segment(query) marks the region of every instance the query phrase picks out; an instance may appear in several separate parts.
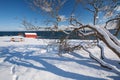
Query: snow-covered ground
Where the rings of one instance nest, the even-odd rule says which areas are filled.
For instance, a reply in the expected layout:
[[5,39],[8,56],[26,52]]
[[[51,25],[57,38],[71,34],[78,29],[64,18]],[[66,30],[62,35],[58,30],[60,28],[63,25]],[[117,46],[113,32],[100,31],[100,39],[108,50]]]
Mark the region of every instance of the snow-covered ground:
[[[88,53],[82,50],[77,50],[72,53],[66,54],[61,55],[63,56],[58,56],[57,46],[56,45],[50,46],[47,44],[52,41],[50,40],[42,39],[36,40],[38,39],[29,39],[25,38],[23,42],[10,42],[11,37],[6,36],[4,37],[0,37],[0,80],[120,80],[120,75],[119,75],[115,72],[111,70],[106,69],[101,67],[97,62],[90,58],[89,57]],[[112,65],[113,63],[115,68],[120,69],[120,60],[115,54],[105,46],[105,50],[106,62],[110,63]],[[91,49],[90,49],[92,53],[98,57],[99,57],[100,53],[99,54],[100,50],[96,47]],[[76,41],[74,40],[73,42],[75,43]]]

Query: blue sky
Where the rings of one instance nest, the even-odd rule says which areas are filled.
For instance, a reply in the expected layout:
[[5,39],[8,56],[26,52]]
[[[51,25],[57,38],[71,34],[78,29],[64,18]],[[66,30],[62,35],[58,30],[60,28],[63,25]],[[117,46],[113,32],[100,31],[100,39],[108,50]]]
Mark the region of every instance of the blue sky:
[[[21,22],[22,24],[22,19],[25,18],[29,21],[32,22],[34,22],[36,19],[38,23],[37,24],[41,26],[46,26],[43,23],[43,21],[45,17],[46,16],[40,15],[42,14],[37,13],[30,8],[30,7],[25,0],[0,0],[0,31],[13,31],[20,30],[22,27]],[[60,15],[64,15],[65,17],[69,16],[67,15],[70,14],[69,10],[70,10],[74,1],[75,0],[68,0],[68,1],[62,9],[60,13]],[[79,17],[84,21],[82,22],[89,22],[89,19],[85,19],[85,18],[89,18],[90,16],[91,15],[86,12],[79,6],[80,9],[75,11],[77,12],[76,13],[78,16]],[[65,25],[65,23],[61,23],[61,25]],[[87,17],[84,17],[85,16]]]

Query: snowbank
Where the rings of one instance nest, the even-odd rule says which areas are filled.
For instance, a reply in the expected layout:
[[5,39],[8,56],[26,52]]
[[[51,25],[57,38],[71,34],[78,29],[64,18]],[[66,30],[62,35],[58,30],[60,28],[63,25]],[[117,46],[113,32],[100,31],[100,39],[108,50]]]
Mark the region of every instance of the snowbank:
[[[61,57],[57,55],[57,45],[51,46],[46,45],[52,40],[40,39],[32,39],[24,38],[24,41],[22,42],[10,42],[10,38],[12,37],[4,36],[6,37],[0,37],[0,76],[0,80],[118,80],[120,79],[119,75],[114,72],[107,69],[105,69],[99,66],[99,64],[94,61],[95,60],[90,59],[88,54],[84,51],[82,50],[78,50],[72,53],[68,54],[63,54],[63,56]],[[120,69],[120,65],[117,63],[120,62],[118,58],[115,54],[110,54],[114,52],[110,51],[104,44],[105,50],[108,52],[104,54],[107,58],[106,61],[108,61],[111,65],[113,64],[119,69]],[[95,56],[99,57],[99,49],[96,47],[89,50],[95,54]],[[73,40],[73,43],[80,42],[79,40]]]

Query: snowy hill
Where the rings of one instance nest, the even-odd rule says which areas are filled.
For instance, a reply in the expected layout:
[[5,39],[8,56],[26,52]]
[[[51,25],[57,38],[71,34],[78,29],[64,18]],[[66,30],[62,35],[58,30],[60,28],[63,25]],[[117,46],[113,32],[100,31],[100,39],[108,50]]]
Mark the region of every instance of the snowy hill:
[[[57,46],[56,45],[50,46],[48,46],[48,43],[52,40],[42,39],[38,39],[40,40],[34,39],[29,39],[25,38],[23,42],[10,42],[10,37],[6,36],[8,37],[0,37],[0,74],[0,80],[120,80],[120,75],[119,75],[111,70],[106,69],[101,67],[97,62],[91,59],[87,53],[82,50],[76,50],[75,52],[67,54],[68,53],[61,55],[63,56],[58,56]],[[120,69],[120,65],[117,63],[120,62],[119,58],[115,55],[110,53],[114,53],[105,46],[105,50],[108,52],[104,54],[107,58],[106,61],[112,65],[113,64],[119,69]],[[97,47],[90,49],[96,56],[99,56],[99,52]],[[81,41],[75,40],[72,42],[79,42]]]

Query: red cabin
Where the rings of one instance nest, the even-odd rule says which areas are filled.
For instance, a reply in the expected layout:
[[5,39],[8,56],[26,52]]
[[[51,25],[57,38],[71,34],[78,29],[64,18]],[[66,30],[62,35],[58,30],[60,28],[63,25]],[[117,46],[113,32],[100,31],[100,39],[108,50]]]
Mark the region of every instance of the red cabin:
[[37,38],[37,34],[35,33],[25,33],[25,37],[28,38]]

